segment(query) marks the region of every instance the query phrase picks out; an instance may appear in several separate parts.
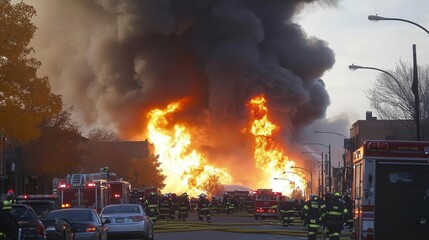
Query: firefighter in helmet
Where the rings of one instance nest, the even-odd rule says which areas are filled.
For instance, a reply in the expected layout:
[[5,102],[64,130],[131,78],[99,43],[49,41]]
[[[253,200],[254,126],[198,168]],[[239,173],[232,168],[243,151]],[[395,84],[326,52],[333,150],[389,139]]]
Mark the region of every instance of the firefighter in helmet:
[[199,195],[199,199],[197,204],[197,208],[199,220],[199,222],[203,222],[205,216],[208,223],[211,223],[210,206],[210,202],[207,198],[206,194],[202,193]]
[[154,222],[156,222],[158,218],[159,214],[159,201],[157,196],[155,192],[151,192],[150,195],[146,200],[144,206],[145,204],[145,210],[146,212],[152,220]]
[[189,213],[191,208],[189,199],[187,193],[185,192],[179,197],[178,202],[178,218],[184,221],[189,217]]
[[159,209],[160,215],[158,216],[162,219],[166,219],[167,221],[171,219],[171,210],[173,206],[173,204],[168,194],[164,194],[161,198],[159,202]]
[[324,201],[320,199],[317,195],[311,194],[309,200],[305,202],[305,203],[302,210],[302,218],[304,219],[306,226],[307,224],[308,235],[308,239],[311,240],[315,240],[317,237],[317,233],[319,229],[322,225],[322,221],[321,221],[325,211],[325,206],[326,208]]
[[295,218],[294,216],[295,210],[295,204],[294,200],[288,197],[284,196],[283,196],[280,203],[279,204],[279,210],[281,218],[282,225],[287,227],[288,226],[292,224]]
[[8,200],[3,200],[5,201],[0,201],[0,239],[18,239],[18,235],[19,227],[18,222],[16,219],[10,212],[12,209]]
[[11,189],[10,188],[7,192],[7,202],[8,200],[10,204],[16,204],[16,201],[14,191]]
[[343,225],[347,220],[349,216],[349,213],[341,199],[341,196],[339,192],[336,192],[333,196],[331,201],[326,201],[326,212],[322,218],[324,225],[326,228],[326,236],[331,240],[340,240],[341,230],[343,229]]

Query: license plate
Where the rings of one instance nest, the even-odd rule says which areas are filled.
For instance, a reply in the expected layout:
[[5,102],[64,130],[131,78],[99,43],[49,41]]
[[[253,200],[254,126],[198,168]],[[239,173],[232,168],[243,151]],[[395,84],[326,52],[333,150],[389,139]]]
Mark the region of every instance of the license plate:
[[116,218],[116,223],[124,223],[124,218]]

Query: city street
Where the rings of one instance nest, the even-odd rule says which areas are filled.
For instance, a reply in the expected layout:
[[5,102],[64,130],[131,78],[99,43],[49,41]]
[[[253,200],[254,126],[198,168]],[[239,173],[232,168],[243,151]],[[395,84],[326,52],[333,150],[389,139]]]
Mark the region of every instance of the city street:
[[[184,240],[194,239],[215,240],[221,239],[224,240],[258,240],[297,239],[307,239],[306,228],[301,223],[297,223],[293,226],[285,227],[280,225],[277,219],[254,220],[253,216],[249,214],[226,215],[222,214],[217,215],[213,215],[212,223],[198,223],[196,213],[191,213],[190,219],[185,222],[174,220],[168,221],[162,220],[155,222],[155,238],[158,240],[167,240],[171,239]],[[350,239],[349,235],[345,230],[343,238],[346,239]]]

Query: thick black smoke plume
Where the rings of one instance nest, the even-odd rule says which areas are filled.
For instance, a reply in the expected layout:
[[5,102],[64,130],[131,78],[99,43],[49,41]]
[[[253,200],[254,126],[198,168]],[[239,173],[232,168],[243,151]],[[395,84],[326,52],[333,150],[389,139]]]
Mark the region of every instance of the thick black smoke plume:
[[335,5],[337,1],[295,0],[72,0],[67,1],[45,0],[29,3],[34,4],[39,16],[34,20],[39,30],[33,43],[37,56],[42,62],[41,74],[49,76],[54,91],[63,95],[65,102],[78,110],[76,117],[88,127],[99,125],[116,128],[122,136],[130,138],[145,131],[147,111],[156,107],[164,108],[170,102],[191,97],[188,107],[176,120],[185,121],[201,130],[201,136],[208,152],[232,152],[242,145],[237,135],[248,120],[246,105],[251,97],[263,93],[267,98],[272,119],[282,127],[284,137],[292,141],[302,129],[323,116],[330,102],[324,83],[320,78],[334,63],[334,54],[324,41],[314,38],[308,38],[298,24],[292,22],[293,16],[307,3],[318,2],[329,5]]

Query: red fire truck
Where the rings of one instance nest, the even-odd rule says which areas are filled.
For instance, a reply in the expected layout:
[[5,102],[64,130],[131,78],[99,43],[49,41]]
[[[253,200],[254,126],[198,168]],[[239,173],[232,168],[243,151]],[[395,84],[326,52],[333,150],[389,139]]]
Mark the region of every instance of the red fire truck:
[[258,189],[253,193],[255,197],[255,207],[254,214],[255,220],[268,218],[277,218],[278,216],[278,209],[277,207],[280,201],[282,194],[281,192],[273,192],[272,189]]
[[59,200],[62,207],[80,207],[91,208],[95,209],[99,211],[106,205],[110,204],[110,186],[107,181],[101,173],[90,173],[88,174],[73,174],[67,178],[66,182],[61,183],[57,191]]
[[110,185],[111,192],[110,197],[110,203],[113,204],[119,204],[130,203],[131,188],[131,184],[128,182],[122,180],[119,180],[115,181],[110,181],[106,182]]
[[407,239],[427,239],[429,235],[429,142],[394,141],[368,140],[353,154],[353,167],[354,171],[352,193],[354,200],[354,218],[355,230],[353,237],[360,240]]

